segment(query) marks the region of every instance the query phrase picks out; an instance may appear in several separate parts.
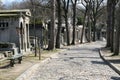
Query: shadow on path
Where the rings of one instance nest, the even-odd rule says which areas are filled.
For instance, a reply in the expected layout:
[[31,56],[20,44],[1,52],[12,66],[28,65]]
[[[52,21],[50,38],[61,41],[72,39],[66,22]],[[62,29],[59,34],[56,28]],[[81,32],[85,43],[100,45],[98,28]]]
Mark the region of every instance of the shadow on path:
[[101,64],[99,65],[103,64],[101,65],[107,65],[105,62],[101,61],[90,61],[94,64]]
[[115,76],[111,77],[112,80],[120,80],[120,77],[113,77]]
[[120,63],[120,59],[117,59],[113,60],[107,60],[110,62],[119,64]]
[[[79,58],[83,58],[96,59],[102,59],[99,57],[63,57],[59,58],[59,59],[74,59]],[[58,58],[51,58],[54,59],[58,59]]]

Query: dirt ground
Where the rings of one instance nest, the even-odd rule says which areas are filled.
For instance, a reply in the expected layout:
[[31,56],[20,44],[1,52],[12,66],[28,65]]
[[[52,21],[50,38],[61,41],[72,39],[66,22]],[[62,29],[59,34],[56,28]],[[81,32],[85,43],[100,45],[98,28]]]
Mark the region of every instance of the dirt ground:
[[[52,51],[42,51],[41,54],[41,60],[39,60],[39,56],[35,57],[34,58],[34,54],[31,54],[23,56],[23,59],[21,64],[17,64],[17,60],[16,63],[14,66],[15,67],[10,67],[8,66],[4,68],[1,68],[0,71],[0,80],[14,80],[20,75],[24,72],[29,68],[35,64],[40,62],[45,59],[50,57],[51,55],[56,53],[62,50],[56,50]],[[6,63],[9,64],[9,62]]]

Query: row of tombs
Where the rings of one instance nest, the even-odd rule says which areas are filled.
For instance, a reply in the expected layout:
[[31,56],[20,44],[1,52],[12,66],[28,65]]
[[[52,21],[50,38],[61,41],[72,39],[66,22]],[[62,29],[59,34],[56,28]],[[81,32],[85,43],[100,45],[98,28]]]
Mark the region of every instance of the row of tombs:
[[[2,43],[10,42],[8,43],[14,43],[17,48],[18,48],[18,52],[21,53],[26,54],[31,52],[31,48],[32,44],[36,41],[34,40],[32,40],[32,42],[30,38],[36,38],[34,37],[33,36],[35,36],[34,33],[34,28],[33,26],[35,25],[29,25],[30,21],[31,13],[29,9],[22,9],[20,10],[0,10],[0,45],[2,41]],[[48,40],[49,37],[49,32],[47,33],[43,33],[48,35],[48,37],[43,35],[42,31],[43,31],[46,29],[46,27],[41,27],[38,25],[36,25],[35,28],[36,28],[35,32],[37,37],[42,38],[40,39],[44,41],[41,41],[43,43],[40,43],[42,47],[45,43],[47,44],[48,41],[46,41],[45,41],[44,37],[45,38],[46,37],[46,40]],[[64,44],[65,44],[66,40],[67,42],[66,37],[66,33],[64,29],[65,24],[63,24],[62,27],[62,29],[63,27],[62,32],[64,35],[61,36],[61,43]],[[76,41],[78,41],[79,43],[81,33],[82,27],[77,27],[78,29],[76,31]],[[72,25],[70,29],[71,29],[72,32]],[[57,31],[57,27],[56,30],[54,31]],[[43,30],[41,31],[38,30]],[[31,36],[33,37],[29,37]],[[57,35],[57,32],[56,33]]]

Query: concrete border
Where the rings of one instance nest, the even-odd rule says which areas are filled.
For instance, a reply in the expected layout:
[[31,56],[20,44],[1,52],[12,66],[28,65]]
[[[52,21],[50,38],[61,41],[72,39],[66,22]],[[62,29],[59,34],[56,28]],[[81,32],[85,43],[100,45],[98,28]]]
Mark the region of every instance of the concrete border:
[[102,53],[100,48],[99,50],[99,54],[100,56],[103,60],[105,62],[117,73],[120,75],[120,72],[117,66],[115,66],[115,65],[104,58]]

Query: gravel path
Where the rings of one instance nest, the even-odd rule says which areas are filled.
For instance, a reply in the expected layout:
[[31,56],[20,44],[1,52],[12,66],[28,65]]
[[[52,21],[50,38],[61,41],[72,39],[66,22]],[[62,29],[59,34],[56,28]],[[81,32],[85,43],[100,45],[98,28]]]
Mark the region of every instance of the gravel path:
[[105,64],[99,56],[98,49],[104,45],[100,42],[95,42],[97,43],[84,44],[75,46],[70,48],[69,50],[62,52],[57,55],[53,57],[48,61],[40,65],[38,69],[35,74],[34,74],[27,80],[120,80],[120,76],[115,72],[107,65]]

